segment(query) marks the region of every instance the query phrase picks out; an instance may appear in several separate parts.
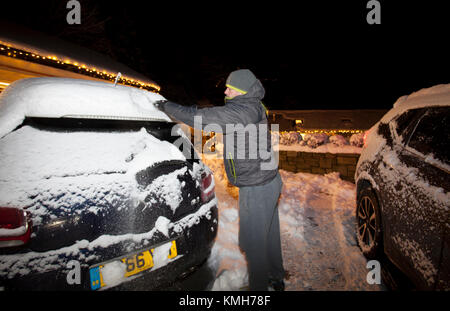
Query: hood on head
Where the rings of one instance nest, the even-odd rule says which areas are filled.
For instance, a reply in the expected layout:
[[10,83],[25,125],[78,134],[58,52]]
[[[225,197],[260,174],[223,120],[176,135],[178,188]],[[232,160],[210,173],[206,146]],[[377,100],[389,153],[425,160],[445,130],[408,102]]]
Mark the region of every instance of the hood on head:
[[265,90],[262,84],[259,80],[256,80],[250,88],[248,92],[246,94],[242,95],[240,95],[244,98],[258,98],[256,99],[261,100],[263,99],[265,94]]
[[261,83],[252,72],[248,69],[241,69],[231,72],[226,81],[226,86],[239,92],[244,94],[239,96],[241,98],[256,98],[260,100],[264,97],[265,93],[264,88]]

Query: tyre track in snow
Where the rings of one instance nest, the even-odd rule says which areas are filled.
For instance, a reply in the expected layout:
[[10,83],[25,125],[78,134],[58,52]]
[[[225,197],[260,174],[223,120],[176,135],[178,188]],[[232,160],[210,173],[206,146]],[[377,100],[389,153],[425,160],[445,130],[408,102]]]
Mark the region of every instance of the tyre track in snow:
[[337,290],[346,288],[341,265],[342,254],[340,250],[332,213],[326,207],[331,205],[331,198],[323,198],[319,196],[313,196],[304,202],[302,207],[303,215],[303,230],[304,240],[293,239],[286,230],[282,230],[283,259],[285,267],[289,272],[291,276],[286,283],[286,290]]

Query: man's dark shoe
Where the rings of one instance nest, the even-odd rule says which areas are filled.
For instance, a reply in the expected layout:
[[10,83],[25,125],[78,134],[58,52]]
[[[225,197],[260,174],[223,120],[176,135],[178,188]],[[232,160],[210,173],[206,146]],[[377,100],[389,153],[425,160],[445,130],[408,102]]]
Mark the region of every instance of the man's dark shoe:
[[269,285],[273,290],[278,291],[284,291],[285,289],[285,284],[283,280],[269,280]]

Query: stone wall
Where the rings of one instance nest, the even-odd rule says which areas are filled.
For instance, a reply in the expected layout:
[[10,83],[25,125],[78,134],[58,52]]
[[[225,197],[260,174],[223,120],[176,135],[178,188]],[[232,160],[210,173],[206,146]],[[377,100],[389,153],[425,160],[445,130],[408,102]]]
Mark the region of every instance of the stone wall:
[[342,154],[320,153],[315,153],[292,151],[279,151],[279,168],[288,171],[297,173],[298,172],[303,172],[317,174],[324,174],[332,172],[339,172],[341,178],[354,183],[354,176],[356,167],[360,154]]

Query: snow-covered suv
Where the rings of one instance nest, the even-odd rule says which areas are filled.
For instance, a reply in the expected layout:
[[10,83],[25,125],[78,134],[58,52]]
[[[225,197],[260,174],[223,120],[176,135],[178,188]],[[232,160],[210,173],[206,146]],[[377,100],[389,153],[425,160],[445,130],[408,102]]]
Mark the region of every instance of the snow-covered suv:
[[450,84],[423,89],[408,96],[399,98],[392,109],[377,123],[370,130],[358,163],[355,177],[357,188],[356,232],[359,245],[367,258],[379,258],[383,254],[415,284],[418,289],[450,289],[450,162],[449,158],[450,142]]
[[134,88],[101,82],[58,78],[34,78],[15,81],[0,95],[0,287],[7,289],[80,289],[92,290],[123,287],[139,284],[138,290],[160,288],[206,261],[217,233],[218,217],[212,172],[197,157],[185,134],[165,115],[151,104],[163,96]]

